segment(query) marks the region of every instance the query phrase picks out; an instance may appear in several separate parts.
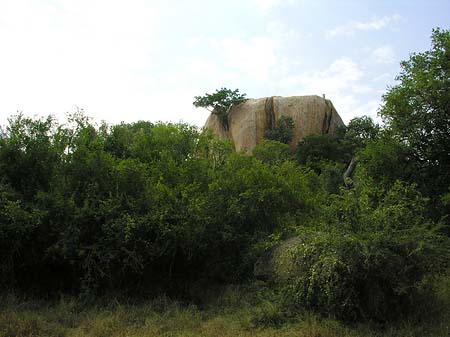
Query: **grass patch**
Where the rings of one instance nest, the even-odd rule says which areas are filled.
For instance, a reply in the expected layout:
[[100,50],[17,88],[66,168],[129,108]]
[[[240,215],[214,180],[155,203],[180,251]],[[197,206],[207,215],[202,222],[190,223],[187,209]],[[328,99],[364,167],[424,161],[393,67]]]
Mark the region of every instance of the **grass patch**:
[[267,337],[271,336],[284,337],[292,336],[301,337],[376,337],[380,336],[393,337],[421,337],[450,336],[450,278],[439,284],[440,301],[429,304],[435,309],[428,315],[429,309],[420,313],[420,310],[408,319],[383,326],[368,322],[355,325],[347,325],[336,320],[305,312],[294,315],[287,315],[284,310],[271,296],[270,291],[255,291],[255,287],[230,287],[205,294],[205,300],[195,305],[177,302],[164,297],[132,304],[129,300],[112,297],[99,299],[92,304],[84,305],[75,298],[62,296],[59,300],[46,301],[24,298],[10,294],[0,296],[0,337],[39,336],[97,337],[110,336],[119,337],[184,336],[217,337],[238,336]]

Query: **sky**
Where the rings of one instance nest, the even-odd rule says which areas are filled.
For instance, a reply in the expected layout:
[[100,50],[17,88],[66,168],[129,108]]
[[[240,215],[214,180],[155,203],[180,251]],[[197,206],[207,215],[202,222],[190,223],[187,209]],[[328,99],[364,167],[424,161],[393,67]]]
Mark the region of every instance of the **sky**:
[[202,126],[210,112],[192,105],[195,96],[213,92],[222,87],[239,90],[250,98],[277,96],[325,95],[330,99],[345,122],[354,117],[367,115],[377,119],[377,111],[388,86],[394,85],[402,60],[407,60],[412,52],[420,52],[430,49],[432,28],[450,29],[450,0],[340,0],[225,0],[0,0],[0,125],[5,125],[9,117],[20,112],[28,116],[41,117],[51,115],[63,120],[66,114],[82,109],[97,122],[104,121],[111,124],[141,120],[183,122]]

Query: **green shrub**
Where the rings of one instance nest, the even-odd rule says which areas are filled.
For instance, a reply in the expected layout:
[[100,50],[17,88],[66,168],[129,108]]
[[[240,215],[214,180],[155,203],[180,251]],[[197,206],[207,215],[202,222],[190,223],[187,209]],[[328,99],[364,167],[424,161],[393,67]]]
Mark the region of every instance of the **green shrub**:
[[345,163],[349,162],[351,158],[351,152],[347,147],[340,143],[340,139],[336,137],[326,134],[321,135],[311,135],[304,138],[298,144],[296,151],[296,159],[301,164],[307,164],[317,171],[318,169],[315,164],[324,160],[329,161],[333,161]]
[[338,232],[317,232],[305,233],[303,244],[297,245],[290,255],[294,260],[294,269],[290,267],[290,274],[283,276],[281,283],[286,304],[293,309],[305,308],[310,309],[345,320],[372,319],[383,321],[392,319],[411,310],[420,296],[419,292],[423,287],[422,283],[429,271],[427,265],[436,255],[431,253],[434,243],[431,235],[425,244],[420,234],[428,234],[417,231],[416,233],[403,233],[392,236],[376,233],[369,235],[355,235]]
[[329,210],[329,224],[308,230],[300,230],[298,241],[282,254],[278,254],[278,259],[274,264],[286,303],[294,310],[301,308],[312,309],[324,314],[348,320],[371,319],[382,321],[393,319],[409,312],[421,299],[430,288],[426,286],[439,273],[448,269],[450,259],[449,238],[440,232],[440,226],[429,222],[423,217],[426,202],[413,186],[398,182],[382,198],[377,204],[367,195],[368,191],[342,193],[341,198],[333,202]]
[[290,143],[293,137],[294,131],[295,126],[292,118],[287,116],[282,116],[278,118],[275,128],[266,130],[265,135],[266,139],[280,142],[286,144]]
[[279,164],[289,159],[291,155],[290,154],[290,150],[289,145],[273,140],[264,140],[254,148],[252,152],[254,157],[260,160],[264,163],[271,164]]

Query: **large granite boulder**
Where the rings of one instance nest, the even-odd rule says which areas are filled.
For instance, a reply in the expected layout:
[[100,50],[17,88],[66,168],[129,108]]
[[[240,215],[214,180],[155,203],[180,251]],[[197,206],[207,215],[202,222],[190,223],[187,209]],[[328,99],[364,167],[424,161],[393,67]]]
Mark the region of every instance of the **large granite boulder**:
[[230,107],[228,114],[228,125],[224,125],[219,119],[217,115],[213,113],[208,118],[204,127],[211,130],[222,139],[230,139],[234,145],[236,151],[244,150],[249,154],[255,146],[264,139],[264,135],[266,130],[274,128],[279,117],[283,116],[291,117],[295,125],[293,138],[290,144],[291,148],[295,148],[300,140],[306,136],[314,134],[334,134],[340,126],[345,125],[330,100],[317,96],[303,96],[283,97],[275,96],[265,98],[253,99],[249,99],[242,103]]

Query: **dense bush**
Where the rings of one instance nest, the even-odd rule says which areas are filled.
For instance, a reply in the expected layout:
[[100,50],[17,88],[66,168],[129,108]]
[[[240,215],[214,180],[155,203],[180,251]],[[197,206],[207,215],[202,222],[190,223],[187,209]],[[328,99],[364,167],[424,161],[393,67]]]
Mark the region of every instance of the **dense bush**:
[[317,164],[321,161],[333,161],[347,163],[351,158],[351,154],[340,142],[340,138],[326,134],[322,135],[310,135],[301,140],[298,145],[296,151],[296,158],[300,164],[308,164],[313,168],[319,171],[321,166]]
[[[0,252],[3,263],[0,277],[3,284],[48,290],[101,291],[117,289],[152,291],[184,291],[192,283],[201,280],[216,282],[238,281],[250,275],[258,244],[285,222],[284,218],[299,219],[303,216],[295,206],[304,204],[304,197],[293,189],[275,167],[268,166],[255,158],[232,153],[231,146],[184,124],[155,124],[144,122],[97,127],[81,114],[72,116],[67,125],[60,125],[51,119],[35,120],[18,116],[12,119],[0,143]],[[279,165],[285,158],[280,154]]]
[[347,320],[363,319],[389,320],[408,313],[423,296],[428,296],[426,284],[430,284],[430,276],[438,274],[449,267],[449,238],[439,232],[439,226],[425,220],[425,201],[413,186],[397,183],[382,198],[377,205],[367,191],[362,191],[357,195],[353,192],[347,193],[330,205],[327,223],[313,229],[300,231],[296,243],[277,256],[274,263],[286,304],[295,309],[304,308],[311,309]]
[[290,159],[291,155],[289,145],[273,140],[263,140],[260,144],[256,145],[252,152],[254,157],[258,159],[267,164],[279,164]]

